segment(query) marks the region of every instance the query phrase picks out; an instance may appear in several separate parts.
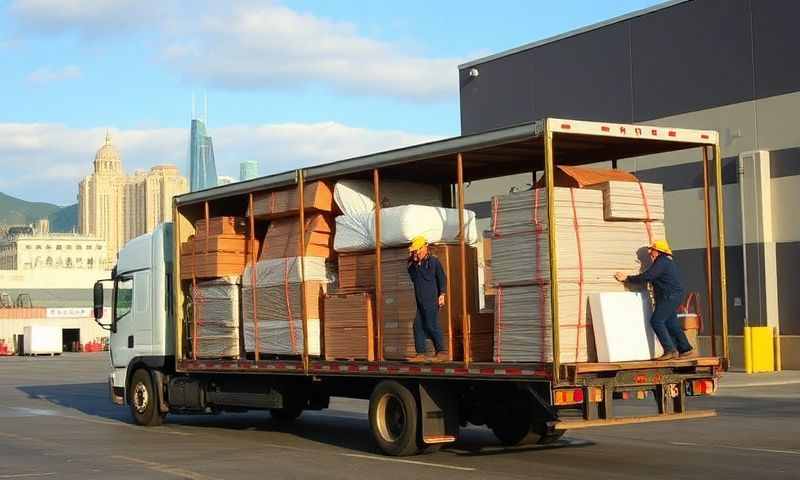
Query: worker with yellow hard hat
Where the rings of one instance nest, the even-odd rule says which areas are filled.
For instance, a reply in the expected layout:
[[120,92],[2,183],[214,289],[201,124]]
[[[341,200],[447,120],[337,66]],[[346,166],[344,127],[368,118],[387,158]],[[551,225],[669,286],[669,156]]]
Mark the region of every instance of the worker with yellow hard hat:
[[683,299],[684,291],[678,270],[672,255],[672,251],[667,241],[662,239],[653,241],[648,250],[652,262],[649,268],[640,274],[636,275],[627,275],[621,272],[616,272],[615,277],[618,281],[639,284],[651,283],[653,287],[655,307],[650,320],[653,329],[663,348],[664,354],[656,360],[670,360],[678,358],[692,358],[696,355],[679,323],[677,316],[677,310]]
[[[416,315],[413,326],[416,355],[408,359],[413,362],[434,361],[446,361],[448,357],[441,329],[438,322],[439,309],[444,305],[446,292],[446,275],[440,261],[434,256],[430,254],[426,238],[422,236],[417,236],[412,239],[409,249],[408,272],[414,287],[416,306]],[[425,356],[427,339],[431,339],[437,354],[430,359]]]

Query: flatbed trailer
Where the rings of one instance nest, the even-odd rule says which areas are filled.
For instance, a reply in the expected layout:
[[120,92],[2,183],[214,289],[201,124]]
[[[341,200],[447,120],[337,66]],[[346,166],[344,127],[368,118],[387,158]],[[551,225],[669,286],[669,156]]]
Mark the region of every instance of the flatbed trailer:
[[[269,409],[276,421],[291,421],[305,410],[326,408],[331,396],[370,399],[369,421],[377,445],[388,455],[408,455],[426,451],[456,441],[460,424],[488,425],[503,443],[511,445],[534,436],[541,444],[556,440],[568,429],[699,418],[715,415],[713,411],[688,411],[687,397],[714,393],[720,373],[727,369],[728,347],[724,248],[718,248],[715,266],[713,249],[724,244],[720,150],[717,132],[711,131],[547,118],[537,122],[471,136],[458,137],[246,181],[175,197],[172,226],[156,232],[149,245],[155,259],[163,254],[165,265],[141,266],[122,253],[113,279],[116,305],[121,280],[133,282],[135,304],[138,272],[152,268],[154,278],[167,281],[160,291],[154,281],[152,299],[164,295],[166,312],[152,312],[155,336],[150,354],[114,355],[124,341],[133,349],[133,335],[120,331],[116,310],[108,327],[112,330],[112,356],[117,358],[110,380],[112,396],[117,403],[128,403],[138,424],[159,424],[168,412],[217,412],[226,410]],[[712,340],[712,356],[689,359],[608,363],[561,363],[557,347],[550,363],[474,362],[470,353],[470,323],[465,295],[461,295],[463,359],[446,363],[414,364],[382,358],[380,187],[383,179],[420,180],[420,170],[450,197],[451,206],[458,209],[461,229],[464,233],[464,182],[515,174],[542,172],[548,198],[553,198],[555,166],[589,164],[689,149],[700,150],[704,169],[707,299],[722,298],[718,312],[711,300],[705,303],[713,340],[715,319],[722,325],[720,353]],[[173,254],[194,232],[195,221],[221,215],[241,216],[249,211],[251,261],[255,261],[253,194],[295,187],[302,206],[305,182],[318,180],[333,181],[346,177],[372,180],[376,202],[375,294],[378,357],[376,361],[326,361],[308,354],[308,313],[303,311],[303,354],[290,359],[253,353],[234,359],[199,359],[188,338],[194,319],[187,318],[184,305],[196,280],[181,280],[180,255]],[[642,417],[615,416],[615,400],[655,398],[656,413]],[[558,318],[557,255],[550,254],[551,318]],[[548,201],[549,252],[557,252],[553,206]],[[95,291],[95,311],[102,315],[102,285]],[[552,345],[559,345],[559,322],[553,322]],[[298,230],[304,232],[304,209],[299,208]],[[462,273],[465,260],[465,238],[460,236]],[[715,201],[712,209],[712,178]]]

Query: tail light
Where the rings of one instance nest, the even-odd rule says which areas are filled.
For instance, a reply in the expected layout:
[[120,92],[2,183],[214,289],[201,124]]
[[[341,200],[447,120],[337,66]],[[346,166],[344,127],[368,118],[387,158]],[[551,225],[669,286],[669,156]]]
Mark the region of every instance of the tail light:
[[579,388],[571,389],[554,390],[554,404],[558,406],[567,405],[582,404],[584,400],[584,394],[583,389]]
[[693,380],[686,383],[686,394],[692,396],[706,395],[713,394],[716,390],[716,382],[711,379],[702,379],[698,380]]

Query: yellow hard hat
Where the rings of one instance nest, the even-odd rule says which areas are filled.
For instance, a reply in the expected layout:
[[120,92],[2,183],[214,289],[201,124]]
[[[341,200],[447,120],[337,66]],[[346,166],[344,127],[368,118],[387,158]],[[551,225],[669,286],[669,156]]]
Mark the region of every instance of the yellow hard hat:
[[672,255],[672,251],[667,241],[659,239],[661,240],[656,240],[651,244],[649,248],[666,254],[668,255]]
[[427,245],[427,239],[423,236],[417,236],[412,239],[409,249],[408,247],[409,252],[413,252],[417,251],[426,245]]

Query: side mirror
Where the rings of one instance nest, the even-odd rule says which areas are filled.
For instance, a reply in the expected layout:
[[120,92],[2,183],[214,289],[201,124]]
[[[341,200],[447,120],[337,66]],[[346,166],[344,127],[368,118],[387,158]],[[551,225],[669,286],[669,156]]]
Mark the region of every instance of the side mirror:
[[111,324],[102,323],[101,320],[104,313],[104,289],[103,284],[104,280],[100,280],[95,283],[93,289],[93,313],[96,323],[102,328],[106,330],[110,330]]

